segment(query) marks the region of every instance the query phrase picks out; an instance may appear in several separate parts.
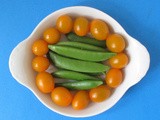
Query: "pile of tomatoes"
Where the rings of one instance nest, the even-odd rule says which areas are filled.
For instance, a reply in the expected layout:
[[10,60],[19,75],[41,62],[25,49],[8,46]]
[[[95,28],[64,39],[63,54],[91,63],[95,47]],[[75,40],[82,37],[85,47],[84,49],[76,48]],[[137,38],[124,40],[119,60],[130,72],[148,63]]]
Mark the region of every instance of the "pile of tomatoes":
[[[126,45],[124,38],[120,35],[119,34],[111,33],[108,26],[104,21],[97,19],[90,21],[87,18],[83,17],[77,17],[73,22],[73,19],[68,15],[63,15],[58,18],[56,22],[56,26],[46,29],[43,34],[43,38],[35,41],[32,46],[32,52],[36,55],[32,62],[32,68],[38,73],[36,77],[36,84],[39,90],[44,93],[51,93],[51,97],[54,103],[60,106],[67,106],[71,104],[72,104],[73,109],[78,110],[84,109],[88,105],[90,101],[97,102],[101,102],[107,99],[111,94],[112,89],[117,87],[122,83],[123,79],[123,74],[121,69],[123,69],[128,63],[128,57],[124,52]],[[106,74],[106,79],[105,77],[106,84],[97,87],[87,91],[78,91],[74,94],[70,91],[64,87],[55,87],[55,79],[51,74],[46,72],[50,64],[50,63],[46,56],[49,50],[48,48],[48,44],[54,44],[60,41],[61,35],[62,34],[66,34],[72,31],[76,33],[76,34],[80,36],[84,36],[90,33],[95,39],[100,40],[106,40],[106,47],[109,51],[118,53],[117,54],[117,55],[111,58],[108,63],[111,67],[111,68]]]

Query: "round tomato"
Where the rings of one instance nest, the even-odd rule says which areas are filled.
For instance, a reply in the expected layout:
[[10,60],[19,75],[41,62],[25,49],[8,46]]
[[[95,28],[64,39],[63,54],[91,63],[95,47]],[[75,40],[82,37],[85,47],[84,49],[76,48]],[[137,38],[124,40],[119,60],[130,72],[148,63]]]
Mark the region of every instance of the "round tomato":
[[112,34],[108,36],[106,41],[106,45],[108,49],[109,50],[113,52],[118,52],[116,53],[122,52],[125,48],[125,41],[123,37],[121,35],[117,34]]
[[42,72],[38,73],[38,75],[36,77],[36,84],[39,90],[44,93],[48,93],[52,92],[52,91],[54,88],[54,79],[51,74],[50,74],[46,72]]
[[52,101],[56,104],[60,106],[64,106],[63,107],[70,105],[72,101],[72,95],[69,90],[63,87],[57,87],[52,91],[51,95]]
[[73,109],[77,110],[81,110],[87,107],[89,103],[90,99],[89,100],[89,95],[87,91],[78,91],[75,95],[73,99],[72,104]]
[[48,50],[48,45],[46,41],[42,40],[37,40],[33,43],[32,47],[32,51],[35,55],[40,56],[47,54]]
[[127,65],[129,60],[128,61],[128,56],[124,53],[121,53],[117,54],[117,55],[112,57],[112,58],[109,59],[109,63],[111,66],[111,67],[115,68],[119,68],[119,69],[123,68]]
[[77,35],[81,36],[85,36],[89,31],[89,21],[84,17],[79,17],[75,19],[74,26],[74,31]]
[[39,57],[35,57],[32,61],[32,67],[35,71],[40,72],[47,70],[47,68],[48,68],[50,64],[48,59],[46,57],[42,57],[38,56]]
[[105,40],[109,34],[109,29],[107,25],[104,21],[96,19],[91,22],[90,31],[93,37],[98,40]]
[[45,30],[43,34],[43,37],[46,42],[50,44],[55,44],[56,43],[60,40],[60,36],[61,36],[59,31],[57,29],[53,28],[49,28]]
[[111,93],[111,89],[105,85],[100,85],[102,86],[99,86],[90,90],[89,93],[90,99],[94,102],[101,102],[107,99],[107,97],[108,99]]
[[115,88],[119,86],[122,82],[123,76],[121,70],[117,69],[113,69],[115,68],[111,69],[110,69],[106,75],[106,76],[105,80],[107,85],[113,88]]
[[63,15],[59,17],[56,22],[56,26],[59,31],[65,34],[71,32],[73,25],[73,21],[71,17],[67,15]]

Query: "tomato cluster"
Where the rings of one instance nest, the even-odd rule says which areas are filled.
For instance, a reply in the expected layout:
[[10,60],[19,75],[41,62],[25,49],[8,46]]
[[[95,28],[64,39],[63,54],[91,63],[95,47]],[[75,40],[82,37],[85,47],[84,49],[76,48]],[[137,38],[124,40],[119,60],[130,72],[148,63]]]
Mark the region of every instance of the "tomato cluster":
[[[44,93],[51,93],[51,97],[54,103],[60,106],[67,106],[71,104],[72,104],[73,109],[78,110],[84,109],[88,105],[90,101],[97,102],[101,102],[107,99],[111,95],[112,89],[117,87],[122,83],[123,79],[123,73],[121,69],[122,69],[127,65],[129,60],[128,57],[124,51],[126,46],[126,43],[124,38],[119,34],[111,33],[107,24],[107,23],[102,20],[98,19],[93,19],[95,20],[90,21],[84,17],[77,17],[73,22],[73,19],[68,15],[62,15],[57,19],[55,27],[51,27],[46,29],[43,34],[43,39],[36,40],[33,44],[32,47],[32,52],[37,56],[33,59],[32,64],[32,68],[38,73],[36,77],[36,84],[39,90]],[[106,73],[106,77],[105,79],[106,85],[102,85],[87,91],[82,90],[77,92],[76,94],[72,94],[67,88],[61,87],[55,87],[55,81],[54,77],[50,74],[46,72],[50,64],[48,59],[44,56],[48,53],[48,44],[53,44],[58,43],[61,37],[61,33],[64,34],[71,32],[71,31],[75,32],[78,36],[84,36],[88,34],[90,32],[92,36],[93,37],[98,40],[105,40],[106,42],[106,47],[109,51],[118,53],[117,54],[117,55],[111,58],[108,63],[111,67],[111,69]]]

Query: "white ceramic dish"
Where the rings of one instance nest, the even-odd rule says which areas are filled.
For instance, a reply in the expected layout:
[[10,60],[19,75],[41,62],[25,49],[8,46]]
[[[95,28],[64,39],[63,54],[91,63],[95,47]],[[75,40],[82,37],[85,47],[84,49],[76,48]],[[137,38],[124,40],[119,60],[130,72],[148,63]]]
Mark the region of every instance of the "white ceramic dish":
[[[9,67],[12,75],[18,82],[26,87],[31,90],[40,101],[47,107],[53,111],[66,116],[75,117],[86,117],[96,115],[103,112],[107,110],[117,103],[118,101],[124,94],[128,89],[129,88],[137,83],[144,77],[146,73],[149,68],[150,60],[149,54],[147,50],[142,44],[132,37],[126,33],[122,26],[111,17],[105,13],[99,10],[90,7],[80,6],[74,6],[76,7],[72,7],[64,8],[54,12],[41,21],[28,38],[24,40],[15,47],[10,56],[9,63]],[[109,99],[103,102],[99,103],[91,103],[86,109],[79,111],[74,110],[70,107],[65,108],[55,105],[51,100],[50,95],[41,93],[37,88],[35,84],[35,79],[36,73],[32,70],[31,63],[34,56],[32,53],[31,48],[33,41],[41,37],[44,30],[49,27],[54,26],[55,24],[56,19],[63,14],[68,14],[74,17],[75,16],[85,16],[92,19],[96,18],[101,19],[108,23],[112,28],[115,33],[118,33],[124,36],[127,41],[128,45],[126,49],[127,52],[130,58],[130,61],[124,71],[125,75],[123,83],[117,88]]]

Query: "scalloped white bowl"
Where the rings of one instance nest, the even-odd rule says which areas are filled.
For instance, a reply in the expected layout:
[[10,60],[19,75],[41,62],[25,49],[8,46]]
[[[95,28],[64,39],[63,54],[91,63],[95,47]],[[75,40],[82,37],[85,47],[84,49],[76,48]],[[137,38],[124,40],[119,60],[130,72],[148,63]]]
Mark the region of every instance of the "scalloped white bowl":
[[[61,9],[52,13],[42,20],[34,30],[31,35],[16,46],[13,50],[10,56],[9,63],[9,67],[12,75],[18,82],[26,87],[31,90],[38,99],[47,107],[53,111],[66,116],[75,117],[86,117],[96,115],[101,113],[107,110],[117,103],[119,100],[129,88],[139,82],[145,75],[149,68],[150,61],[150,57],[148,52],[146,48],[139,42],[135,39],[126,33],[125,31],[120,24],[111,17],[105,13],[101,11],[94,8],[82,6],[76,6],[74,7],[70,7]],[[127,46],[126,51],[129,56],[130,60],[129,64],[127,66],[124,70],[125,75],[123,83],[117,88],[116,89],[109,99],[105,100],[104,102],[98,103],[91,103],[86,109],[79,111],[74,110],[70,107],[63,108],[56,105],[51,101],[51,98],[49,94],[44,94],[40,92],[37,88],[35,84],[35,80],[36,72],[33,71],[31,66],[32,60],[34,56],[32,53],[31,48],[33,42],[37,39],[41,38],[44,30],[49,27],[54,26],[57,18],[59,18],[57,17],[64,14],[68,14],[74,17],[75,16],[84,16],[91,19],[95,19],[96,18],[101,19],[110,25],[115,33],[119,33],[119,34],[123,35],[126,40],[128,45]]]

